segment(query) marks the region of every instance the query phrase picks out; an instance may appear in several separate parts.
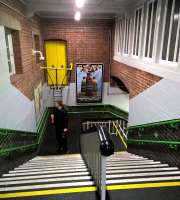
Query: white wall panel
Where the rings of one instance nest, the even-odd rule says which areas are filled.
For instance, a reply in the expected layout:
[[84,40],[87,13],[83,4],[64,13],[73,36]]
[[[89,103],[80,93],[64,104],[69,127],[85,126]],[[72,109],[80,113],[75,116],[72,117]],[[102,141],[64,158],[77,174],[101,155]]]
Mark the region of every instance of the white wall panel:
[[[129,110],[129,95],[123,92],[122,91],[122,90],[115,88],[111,88],[111,92],[114,94],[108,94],[108,91],[109,83],[107,82],[104,83],[103,94],[103,104],[110,104],[116,106],[121,109],[128,112]],[[64,90],[63,88],[63,98],[64,104],[70,105],[71,106],[75,106],[77,105],[76,100],[76,85],[75,83],[71,83],[69,87],[69,90],[67,86]],[[83,105],[82,103],[81,105]]]
[[157,83],[137,96],[130,100],[129,125],[129,126],[133,126],[137,125],[150,123],[168,120],[180,118],[180,83],[178,82],[167,79],[163,79]]

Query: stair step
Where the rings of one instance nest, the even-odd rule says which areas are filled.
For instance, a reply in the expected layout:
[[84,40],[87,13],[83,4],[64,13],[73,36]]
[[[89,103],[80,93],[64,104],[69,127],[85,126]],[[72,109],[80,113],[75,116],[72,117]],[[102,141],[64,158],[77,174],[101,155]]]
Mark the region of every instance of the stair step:
[[24,163],[24,165],[32,165],[47,164],[59,164],[57,163],[62,164],[67,164],[65,165],[70,164],[84,164],[84,161],[69,161],[63,160],[65,161],[60,161],[56,160],[58,161],[53,161],[49,162],[51,161],[36,162],[32,162],[28,161],[29,162]]
[[82,159],[82,156],[79,154],[68,154],[70,155],[67,154],[65,155],[57,155],[43,156],[38,156],[30,160],[38,160],[51,159],[49,160],[56,159],[73,159],[71,158],[76,159]]
[[124,184],[128,183],[132,183],[147,182],[145,183],[150,182],[154,182],[159,181],[157,182],[170,181],[180,181],[180,176],[169,176],[171,177],[167,176],[169,177],[158,177],[148,178],[150,177],[142,178],[137,178],[133,179],[135,178],[129,179],[113,180],[107,180],[106,182],[108,185],[113,184],[120,184],[124,183]]
[[22,186],[18,186],[6,187],[0,188],[0,192],[20,191],[35,190],[41,189],[45,189],[49,188],[47,189],[59,188],[76,187],[89,186],[93,186],[94,184],[94,182],[92,181],[84,181],[82,182],[63,183],[56,183],[50,184],[34,185]]
[[107,170],[106,174],[115,174],[119,173],[117,174],[122,173],[120,174],[125,173],[130,173],[128,174],[135,172],[140,172],[138,173],[143,172],[144,172],[161,171],[159,172],[163,171],[167,171],[180,170],[176,167],[164,167],[162,168],[148,168],[142,169],[144,168],[140,169],[142,168],[138,169],[130,169],[114,170]]
[[120,169],[134,169],[143,168],[141,169],[145,168],[149,168],[162,167],[167,167],[170,165],[166,164],[158,164],[150,165],[146,164],[148,165],[144,165],[130,166],[125,166],[111,167],[108,168],[107,171],[111,170]]
[[26,169],[43,169],[41,170],[48,168],[66,168],[66,167],[70,169],[71,168],[80,168],[78,167],[82,168],[80,167],[86,167],[86,165],[75,165],[71,166],[67,165],[63,165],[57,164],[59,165],[51,165],[43,166],[45,165],[33,166],[20,166],[15,168],[15,170],[18,169],[23,169],[21,170]]
[[91,176],[82,176],[78,177],[70,177],[56,178],[52,177],[48,179],[42,178],[40,178],[36,180],[32,179],[24,180],[16,180],[12,181],[0,182],[0,186],[6,186],[6,187],[10,185],[17,185],[30,184],[31,182],[31,184],[35,183],[33,184],[42,183],[40,184],[44,183],[59,182],[65,182],[69,181],[67,182],[80,181],[85,181],[83,180],[87,181],[88,179],[88,181],[92,180]]
[[114,162],[110,163],[112,162],[107,162],[107,166],[113,166],[128,165],[134,165],[149,164],[159,164],[162,162],[156,161],[149,160],[145,161],[133,162]]
[[34,179],[32,180],[36,181],[36,179],[43,178],[52,178],[63,177],[67,177],[72,176],[70,177],[82,176],[86,176],[90,174],[89,172],[74,172],[70,173],[66,173],[58,174],[60,173],[49,174],[45,175],[47,174],[41,175],[26,176],[22,176],[16,177],[17,176],[11,177],[0,178],[0,182],[4,181],[8,181],[23,180],[27,180]]
[[85,172],[89,170],[85,169],[67,169],[69,170],[63,169],[65,170],[45,170],[41,171],[43,170],[36,172],[29,172],[23,173],[25,172],[19,173],[11,171],[13,172],[11,173],[2,175],[4,176],[2,177],[15,176],[22,176],[31,175],[46,174],[62,173],[75,172]]
[[121,161],[119,162],[128,161],[139,161],[148,160],[148,158],[133,158],[127,159],[129,158],[118,158],[120,159],[116,158],[117,159],[113,158],[115,159],[107,159],[108,162],[113,161]]
[[157,176],[161,176],[176,175],[180,175],[180,171],[173,171],[167,172],[168,171],[164,172],[153,172],[149,173],[151,172],[145,173],[137,173],[133,174],[133,173],[128,174],[130,173],[126,174],[116,174],[106,175],[107,180],[108,179],[119,178],[125,178],[138,177],[142,177]]
[[[35,167],[31,168],[33,167],[25,167],[21,168],[23,167],[16,168],[12,171],[16,172],[21,172],[32,171],[47,170],[62,169],[86,169],[88,168],[84,165],[85,166],[73,166],[75,167],[71,166],[44,166],[33,168]],[[13,172],[11,171],[10,171],[11,174]]]

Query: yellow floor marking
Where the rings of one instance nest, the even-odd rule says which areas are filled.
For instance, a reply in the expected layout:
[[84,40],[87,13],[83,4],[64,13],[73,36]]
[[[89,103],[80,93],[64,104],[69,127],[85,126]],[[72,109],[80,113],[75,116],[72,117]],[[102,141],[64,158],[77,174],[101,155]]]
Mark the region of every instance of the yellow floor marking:
[[[49,190],[34,191],[26,192],[8,193],[4,194],[0,194],[0,199],[22,197],[42,196],[43,196],[59,194],[75,193],[86,192],[90,192],[97,191],[97,188],[94,186],[91,187],[88,187],[72,188],[61,189]],[[168,187],[175,187],[180,186],[180,182],[164,182],[160,183],[150,183],[136,184],[118,185],[111,185],[107,186],[107,190],[109,191],[114,190],[118,190],[137,189],[151,188]]]
[[22,192],[10,193],[0,194],[0,199],[5,198],[10,198],[23,197],[40,196],[50,195],[57,194],[62,194],[73,193],[88,192],[92,192],[97,190],[95,186],[90,186],[92,187],[88,187],[72,188],[61,189],[49,190],[33,191],[26,192]]
[[164,182],[160,183],[148,183],[138,184],[134,184],[118,185],[111,185],[107,186],[107,190],[119,190],[134,189],[138,189],[151,188],[166,187],[175,187],[180,186],[180,182]]

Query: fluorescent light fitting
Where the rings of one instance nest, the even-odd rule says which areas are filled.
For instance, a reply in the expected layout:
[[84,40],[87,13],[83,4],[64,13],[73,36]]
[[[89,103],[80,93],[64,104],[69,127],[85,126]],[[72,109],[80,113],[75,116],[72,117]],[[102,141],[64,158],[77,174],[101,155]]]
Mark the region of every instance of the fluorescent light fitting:
[[81,13],[78,11],[77,11],[74,16],[74,18],[76,21],[80,21],[81,17]]
[[77,8],[82,8],[84,6],[85,2],[85,0],[75,0],[75,1]]

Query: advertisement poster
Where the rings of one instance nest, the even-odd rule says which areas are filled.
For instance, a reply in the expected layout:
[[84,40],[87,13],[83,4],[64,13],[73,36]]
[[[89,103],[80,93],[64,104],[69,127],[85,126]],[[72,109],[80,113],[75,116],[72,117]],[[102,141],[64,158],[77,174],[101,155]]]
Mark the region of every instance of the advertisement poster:
[[84,64],[78,63],[80,64],[76,64],[76,91],[77,101],[78,103],[97,102],[102,102],[102,98],[103,82],[103,64]]
[[34,101],[35,107],[36,117],[36,121],[38,121],[41,114],[42,106],[42,84],[41,82],[36,86],[38,87],[34,88]]

